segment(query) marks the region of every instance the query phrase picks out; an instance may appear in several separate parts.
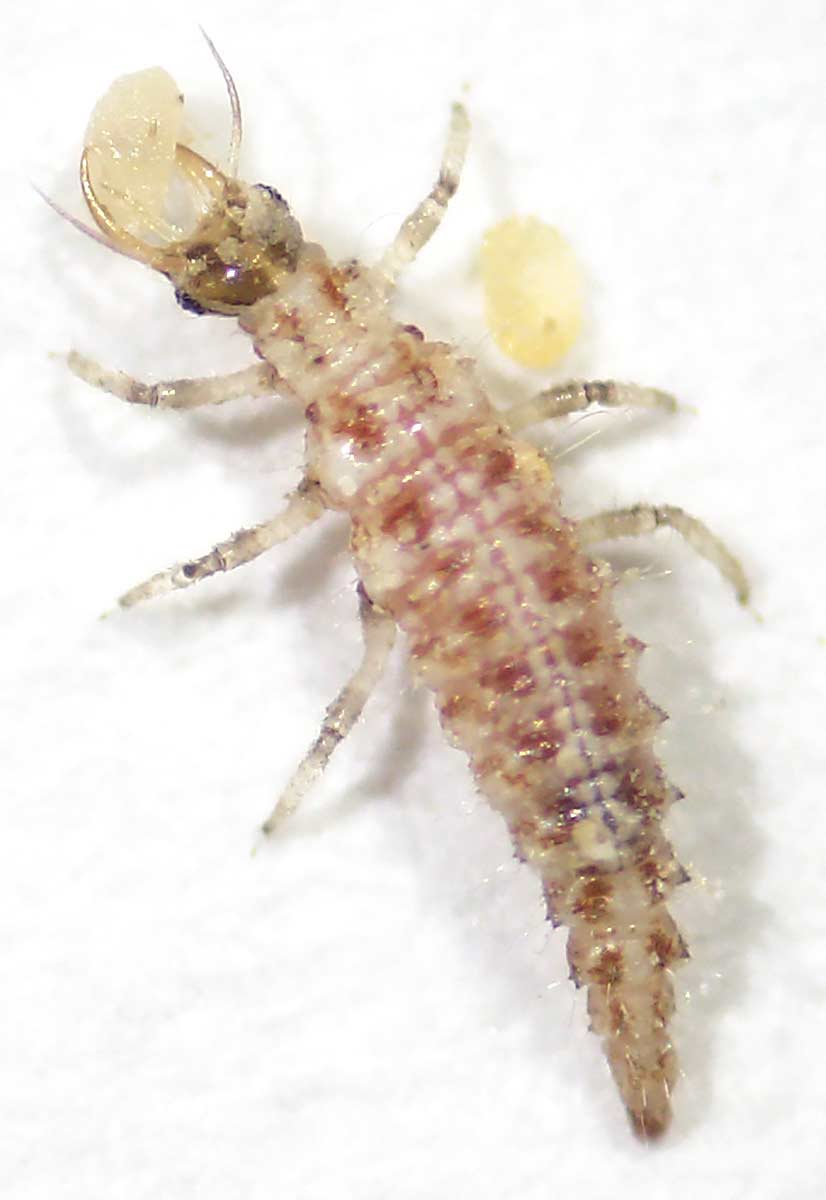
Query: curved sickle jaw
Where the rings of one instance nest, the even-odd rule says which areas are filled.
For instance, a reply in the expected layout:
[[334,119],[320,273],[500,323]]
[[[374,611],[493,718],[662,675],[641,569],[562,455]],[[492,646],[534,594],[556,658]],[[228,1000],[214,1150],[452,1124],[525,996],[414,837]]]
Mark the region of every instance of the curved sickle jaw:
[[79,172],[81,189],[88,208],[96,224],[115,248],[128,256],[149,266],[159,269],[161,251],[135,237],[117,223],[96,195],[90,176],[88,151],[84,148],[81,158]]
[[226,201],[228,178],[213,164],[189,147],[179,143],[176,147],[175,156],[177,166],[190,180],[195,186],[201,188],[213,203],[220,204]]
[[[88,208],[96,224],[105,235],[112,247],[131,258],[166,274],[172,247],[156,247],[137,238],[117,223],[95,192],[90,175],[88,151],[84,149],[80,162],[80,186]],[[225,201],[227,180],[225,176],[210,162],[185,145],[177,144],[175,156],[177,166],[193,185],[205,193],[212,205]]]

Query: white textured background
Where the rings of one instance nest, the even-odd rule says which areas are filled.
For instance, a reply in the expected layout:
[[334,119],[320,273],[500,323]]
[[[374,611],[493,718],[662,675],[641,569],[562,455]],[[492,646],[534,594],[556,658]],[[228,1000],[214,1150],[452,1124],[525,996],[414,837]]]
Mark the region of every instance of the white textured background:
[[[787,1200],[820,1196],[826,1170],[824,788],[826,369],[824,258],[826,5],[820,0],[539,3],[309,3],[91,4],[18,4],[3,10],[2,312],[2,791],[0,879],[0,1180],[13,1200],[386,1200],[545,1200],[549,1197]],[[512,211],[537,212],[567,232],[589,274],[589,332],[562,370],[667,385],[697,409],[673,421],[611,415],[562,432],[562,446],[603,430],[559,464],[574,513],[644,498],[681,504],[714,524],[747,563],[762,624],[738,609],[715,574],[667,536],[616,552],[617,565],[644,567],[644,579],[620,589],[628,626],[652,645],[643,665],[651,694],[672,713],[661,751],[687,796],[668,825],[696,880],[677,899],[695,957],[679,975],[682,1078],[671,1137],[655,1149],[635,1144],[564,966],[562,940],[544,924],[537,882],[511,859],[503,826],[475,795],[462,757],[444,747],[425,696],[410,690],[400,653],[361,725],[282,840],[251,858],[254,832],[358,654],[355,608],[344,534],[334,520],[241,573],[132,614],[96,619],[126,585],[275,510],[298,475],[301,428],[294,414],[262,401],[188,416],[134,411],[75,382],[48,352],[76,347],[144,377],[217,371],[249,361],[249,348],[230,323],[183,315],[164,282],[86,242],[40,204],[30,180],[79,213],[74,169],[89,109],[114,76],[159,62],[182,84],[196,124],[220,148],[227,128],[221,82],[195,27],[201,20],[234,70],[248,117],[243,171],[284,191],[309,232],[337,254],[374,254],[433,180],[450,99],[464,94],[474,119],[473,156],[445,226],[404,283],[397,311],[476,355],[501,400],[539,386],[504,362],[485,335],[473,265],[482,228]]]

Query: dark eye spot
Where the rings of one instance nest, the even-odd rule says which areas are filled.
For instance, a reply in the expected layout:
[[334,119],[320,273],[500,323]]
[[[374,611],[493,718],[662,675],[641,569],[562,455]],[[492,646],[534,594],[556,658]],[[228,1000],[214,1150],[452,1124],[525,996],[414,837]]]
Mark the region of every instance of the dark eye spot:
[[286,202],[284,198],[273,186],[260,183],[253,186],[263,191],[273,200],[286,205]]
[[174,293],[176,302],[186,311],[199,315],[204,314],[207,310],[197,301],[180,288],[176,288]]

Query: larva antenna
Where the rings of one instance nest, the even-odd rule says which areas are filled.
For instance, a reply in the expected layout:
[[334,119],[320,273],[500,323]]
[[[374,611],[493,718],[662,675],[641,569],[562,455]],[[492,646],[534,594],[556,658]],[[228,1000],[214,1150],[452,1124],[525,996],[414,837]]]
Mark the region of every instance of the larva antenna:
[[198,27],[206,42],[208,47],[220,70],[226,87],[231,109],[232,124],[228,157],[228,169],[227,174],[232,178],[236,178],[238,169],[243,128],[240,100],[234,80],[226,64],[212,41],[202,26]]

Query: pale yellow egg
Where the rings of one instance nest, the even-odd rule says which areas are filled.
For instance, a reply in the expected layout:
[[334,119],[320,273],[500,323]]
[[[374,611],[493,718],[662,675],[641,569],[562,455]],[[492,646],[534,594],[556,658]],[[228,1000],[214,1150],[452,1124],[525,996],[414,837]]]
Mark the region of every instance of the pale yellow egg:
[[547,367],[559,360],[573,345],[582,328],[584,287],[581,269],[569,245],[559,231],[534,216],[514,216],[503,221],[488,231],[483,238],[480,267],[485,298],[486,321],[497,344],[507,355],[523,366]]

